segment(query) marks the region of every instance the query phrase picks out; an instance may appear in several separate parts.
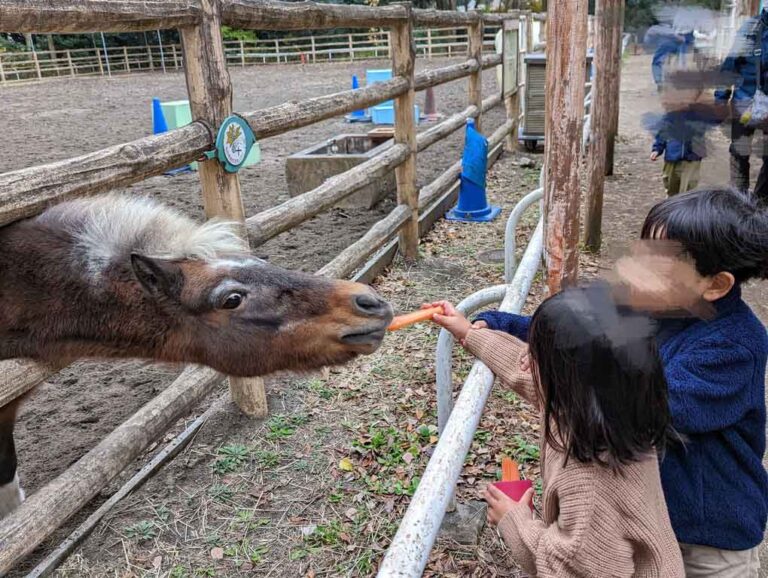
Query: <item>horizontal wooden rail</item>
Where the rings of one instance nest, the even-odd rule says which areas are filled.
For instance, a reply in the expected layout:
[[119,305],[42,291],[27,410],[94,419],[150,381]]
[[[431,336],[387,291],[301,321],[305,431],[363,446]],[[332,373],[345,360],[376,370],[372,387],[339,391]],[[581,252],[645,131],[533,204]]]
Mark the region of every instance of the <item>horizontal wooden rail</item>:
[[12,401],[23,395],[44,381],[57,372],[59,368],[33,362],[25,359],[13,359],[0,362],[0,407],[3,407]]
[[482,103],[482,113],[485,113],[494,108],[500,105],[502,101],[502,97],[500,93],[496,93],[484,99]]
[[5,32],[28,33],[72,33],[138,31],[175,28],[195,25],[199,22],[202,12],[198,1],[191,0],[27,0],[0,0],[0,30]]
[[9,516],[0,521],[0,575],[4,575],[21,559],[32,551],[65,521],[91,500],[107,484],[165,432],[170,425],[186,414],[216,388],[225,377],[210,368],[190,366],[176,380],[63,473],[34,494]]
[[318,271],[317,275],[323,275],[333,278],[345,278],[349,276],[358,268],[375,252],[387,243],[411,217],[413,211],[406,205],[400,204],[390,214],[373,225],[365,235],[342,252],[330,262]]
[[340,5],[310,2],[283,2],[267,0],[221,0],[222,23],[226,25],[244,29],[275,30],[287,31],[291,30],[322,29],[354,27],[364,28],[389,26],[405,20],[407,13],[405,8],[397,5],[377,7],[350,5]]
[[465,77],[478,70],[478,62],[474,59],[470,59],[464,62],[436,69],[426,70],[416,74],[414,80],[415,90],[419,91]]
[[164,133],[143,138],[70,159],[0,174],[0,226],[37,214],[53,202],[84,195],[100,193],[117,187],[126,186],[163,173],[170,169],[182,166],[197,159],[206,151],[213,147],[213,139],[210,129],[202,122],[195,122],[187,126]]
[[246,219],[249,238],[252,247],[260,245],[279,234],[288,230],[331,207],[361,188],[384,177],[397,166],[404,162],[408,154],[407,146],[400,144],[396,144],[365,162],[339,175],[329,178],[319,187]]
[[476,11],[463,12],[453,11],[444,11],[425,9],[413,9],[413,25],[416,27],[464,27],[479,22],[481,18],[481,13]]
[[482,66],[483,70],[485,70],[502,64],[502,54],[490,54],[482,56]]
[[453,115],[436,125],[426,131],[422,132],[417,135],[417,151],[422,152],[437,142],[445,138],[457,130],[465,126],[468,119],[477,117],[479,111],[473,104],[461,112]]
[[461,173],[462,165],[461,159],[453,164],[430,183],[421,189],[419,195],[419,208],[421,209],[426,207],[433,203],[446,189],[458,180]]
[[262,139],[312,124],[326,119],[384,102],[400,95],[408,90],[408,82],[405,78],[396,77],[387,81],[374,84],[358,90],[350,90],[300,101],[293,101],[261,110],[240,115],[249,123],[257,139]]

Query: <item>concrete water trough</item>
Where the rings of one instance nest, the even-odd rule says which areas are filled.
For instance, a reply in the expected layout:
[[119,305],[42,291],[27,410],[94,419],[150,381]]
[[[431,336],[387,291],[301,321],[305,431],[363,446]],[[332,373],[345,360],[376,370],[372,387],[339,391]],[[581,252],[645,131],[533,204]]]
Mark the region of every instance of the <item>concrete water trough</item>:
[[[393,144],[392,139],[382,143],[365,134],[342,134],[290,156],[286,161],[286,180],[290,196],[298,196],[319,186],[328,178],[346,171],[362,163],[383,152]],[[369,209],[388,195],[396,191],[395,173],[393,171],[385,177],[361,189],[340,202],[337,206],[345,208],[364,208]]]

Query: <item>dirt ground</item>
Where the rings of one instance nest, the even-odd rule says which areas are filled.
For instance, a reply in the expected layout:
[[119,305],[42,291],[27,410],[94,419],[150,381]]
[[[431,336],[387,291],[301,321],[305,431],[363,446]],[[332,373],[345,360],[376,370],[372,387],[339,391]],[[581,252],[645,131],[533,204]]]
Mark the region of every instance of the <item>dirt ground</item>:
[[[67,158],[144,136],[151,131],[151,99],[174,100],[187,98],[184,77],[179,73],[76,80],[3,88],[0,124],[4,153],[0,159],[0,172]],[[17,432],[21,479],[27,491],[33,491],[60,473],[171,381],[179,369],[136,362],[113,363],[78,363],[41,386],[21,411]],[[235,111],[252,111],[294,99],[304,99],[350,88],[352,73],[363,79],[366,69],[387,66],[382,61],[362,62],[300,66],[286,65],[232,69]],[[395,201],[390,197],[371,211],[348,209],[330,211],[256,249],[257,255],[289,268],[315,271],[328,262],[392,209]],[[288,199],[283,163],[288,155],[341,133],[370,131],[371,125],[346,124],[340,117],[263,141],[261,164],[240,171],[246,214],[251,215]],[[127,189],[125,193],[150,195],[199,219],[203,215],[198,175],[193,173],[172,177],[155,177]],[[419,155],[418,183],[426,184],[460,157],[461,131]],[[438,110],[447,115],[466,107],[466,79],[435,88]],[[504,111],[498,108],[487,115],[487,127],[493,129],[503,121]],[[485,74],[486,95],[496,90],[495,74]],[[420,68],[441,66],[450,61],[420,62]],[[423,94],[416,99],[423,109]],[[421,131],[431,125],[422,123]]]
[[[229,404],[212,418],[180,456],[113,510],[59,571],[60,577],[149,576],[180,578],[202,576],[372,576],[387,546],[435,444],[434,349],[438,331],[422,325],[396,334],[376,354],[322,375],[275,379],[269,386],[271,417],[262,423],[244,418]],[[521,195],[535,187],[539,168],[520,168],[517,154],[501,158],[489,176],[489,198],[504,208],[503,217],[490,225],[466,225],[440,221],[421,245],[422,260],[410,268],[398,262],[375,285],[400,311],[439,297],[457,301],[475,290],[500,282],[503,267],[477,259],[482,252],[502,246],[504,219]],[[664,197],[660,165],[649,162],[651,136],[642,128],[641,115],[657,107],[647,58],[633,56],[624,65],[622,88],[622,117],[615,176],[607,180],[603,252],[599,259],[582,255],[582,273],[588,278],[605,270],[635,236],[650,205]],[[106,391],[106,399],[81,410],[74,395],[31,404],[22,419],[22,455],[49,443],[54,447],[42,450],[53,463],[49,476],[77,457],[63,454],[77,438],[78,422],[62,433],[58,412],[86,421],[106,410],[107,417],[82,425],[84,440],[92,440],[113,428],[114,399],[133,395],[146,401],[160,381],[142,381],[142,371],[151,379],[156,368],[129,364],[111,379],[91,379],[90,384]],[[537,419],[517,397],[494,389],[471,450],[457,491],[460,500],[476,499],[480,488],[497,476],[500,454],[513,455],[523,466],[527,477],[538,479]],[[494,532],[486,529],[477,548],[442,542],[433,550],[425,576],[520,577]],[[713,134],[711,156],[705,163],[702,184],[727,184],[727,140]],[[764,284],[747,288],[747,298],[764,321],[768,321],[768,301]],[[454,386],[459,388],[471,363],[466,354],[455,352]],[[525,218],[517,244],[523,247],[537,217],[534,212]],[[525,309],[530,311],[540,300],[544,291],[538,278]],[[190,199],[197,199],[197,183],[189,180]],[[33,421],[47,417],[46,424],[31,432]],[[68,377],[77,383],[84,369],[75,370]],[[340,89],[349,73],[338,69]],[[57,435],[70,445],[56,447]],[[136,400],[128,414],[144,401]],[[280,263],[303,266],[287,259]]]

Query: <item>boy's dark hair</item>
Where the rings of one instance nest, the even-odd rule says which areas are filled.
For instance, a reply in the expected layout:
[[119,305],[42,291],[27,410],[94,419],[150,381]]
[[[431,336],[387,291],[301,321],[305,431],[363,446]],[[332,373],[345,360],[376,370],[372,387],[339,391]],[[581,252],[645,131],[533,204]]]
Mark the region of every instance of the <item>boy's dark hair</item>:
[[614,307],[608,288],[598,285],[588,287],[568,289],[544,301],[533,315],[529,336],[529,345],[534,377],[541,391],[544,411],[544,435],[548,444],[580,462],[594,462],[614,469],[648,455],[655,448],[661,451],[672,428],[667,399],[667,387],[656,346],[652,321],[648,317]]
[[711,276],[721,272],[730,272],[738,283],[757,278],[761,279],[768,278],[768,212],[754,196],[731,189],[716,188],[698,190],[669,198],[655,205],[646,217],[641,234],[642,239],[655,239],[662,238],[680,243],[685,252],[693,258],[697,271],[704,276]]

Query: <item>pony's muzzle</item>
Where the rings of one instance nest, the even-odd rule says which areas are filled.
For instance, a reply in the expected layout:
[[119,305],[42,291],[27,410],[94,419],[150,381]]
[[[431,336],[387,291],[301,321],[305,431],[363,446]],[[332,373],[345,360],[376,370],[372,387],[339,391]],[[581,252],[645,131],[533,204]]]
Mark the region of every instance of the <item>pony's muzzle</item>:
[[353,301],[356,308],[359,313],[365,316],[385,320],[389,322],[392,316],[392,309],[389,304],[371,291],[354,296]]

